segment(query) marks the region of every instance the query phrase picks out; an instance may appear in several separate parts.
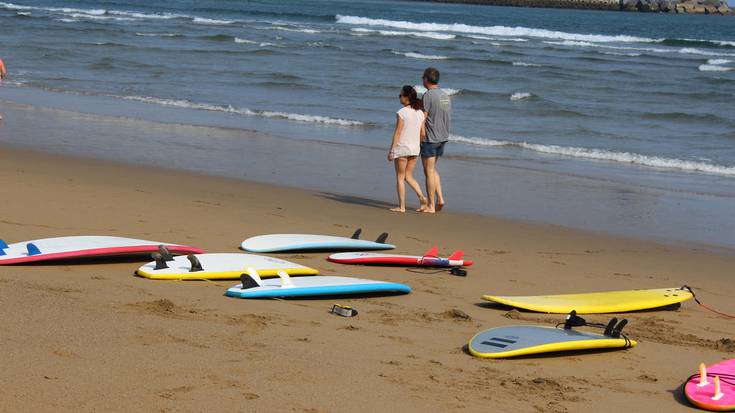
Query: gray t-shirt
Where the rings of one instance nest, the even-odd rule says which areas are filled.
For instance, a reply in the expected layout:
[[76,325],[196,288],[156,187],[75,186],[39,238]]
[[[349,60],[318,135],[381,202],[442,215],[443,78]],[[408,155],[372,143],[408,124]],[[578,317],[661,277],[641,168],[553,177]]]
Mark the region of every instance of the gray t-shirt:
[[426,129],[426,139],[428,142],[435,143],[445,142],[449,140],[449,132],[451,121],[451,100],[448,94],[439,88],[431,89],[424,93],[423,98],[424,111],[428,114],[425,125]]

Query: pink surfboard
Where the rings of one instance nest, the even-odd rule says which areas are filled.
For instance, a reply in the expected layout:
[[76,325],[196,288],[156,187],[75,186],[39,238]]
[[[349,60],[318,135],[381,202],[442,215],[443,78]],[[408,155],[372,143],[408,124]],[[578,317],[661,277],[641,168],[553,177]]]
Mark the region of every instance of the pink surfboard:
[[422,256],[401,255],[380,253],[358,252],[333,254],[328,257],[328,261],[345,264],[382,265],[433,267],[453,267],[470,266],[473,262],[470,260],[463,260],[463,251],[456,251],[447,258],[438,257],[438,247],[432,247]]
[[[735,411],[735,358],[706,367],[707,384],[702,386],[698,385],[703,381],[700,374],[695,375],[690,378],[685,385],[684,392],[687,399],[695,406],[701,409],[712,411]],[[720,391],[722,394],[719,398],[715,396],[715,376],[719,376],[720,382]]]
[[172,254],[191,254],[204,253],[200,249],[189,246],[121,237],[103,236],[70,236],[63,237],[40,239],[8,244],[0,239],[0,265],[5,265],[29,263],[47,261],[109,256],[132,255],[144,255],[159,251],[161,244]]

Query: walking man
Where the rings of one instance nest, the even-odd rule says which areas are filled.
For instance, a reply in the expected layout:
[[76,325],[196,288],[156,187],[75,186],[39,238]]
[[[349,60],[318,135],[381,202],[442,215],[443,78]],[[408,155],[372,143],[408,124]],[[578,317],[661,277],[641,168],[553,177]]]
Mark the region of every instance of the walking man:
[[420,153],[424,170],[428,200],[428,205],[420,212],[433,213],[441,211],[445,204],[440,177],[437,168],[438,159],[444,154],[444,147],[449,138],[449,132],[451,121],[451,101],[449,95],[439,88],[440,73],[436,68],[430,67],[424,71],[422,78],[423,85],[427,90],[423,96],[423,106],[426,117],[425,125],[426,135],[421,142]]

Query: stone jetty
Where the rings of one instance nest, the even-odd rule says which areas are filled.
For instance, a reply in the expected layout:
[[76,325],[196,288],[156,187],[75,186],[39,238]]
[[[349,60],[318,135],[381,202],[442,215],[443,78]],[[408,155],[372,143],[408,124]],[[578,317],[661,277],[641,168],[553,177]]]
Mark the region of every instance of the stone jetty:
[[577,9],[622,11],[655,12],[694,14],[725,15],[735,15],[735,10],[731,9],[726,0],[431,0],[436,2],[478,4],[504,6]]

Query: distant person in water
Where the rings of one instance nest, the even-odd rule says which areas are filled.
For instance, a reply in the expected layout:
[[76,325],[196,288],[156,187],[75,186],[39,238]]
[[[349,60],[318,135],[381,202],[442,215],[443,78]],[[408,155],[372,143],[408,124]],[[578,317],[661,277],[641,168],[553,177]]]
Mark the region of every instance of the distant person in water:
[[390,209],[395,212],[405,212],[405,182],[414,190],[418,197],[421,205],[419,210],[427,209],[427,201],[423,194],[420,186],[414,178],[413,173],[420,150],[420,141],[424,131],[425,118],[420,100],[414,87],[407,85],[402,87],[399,96],[400,103],[404,106],[397,112],[395,128],[387,157],[388,161],[393,161],[396,175],[396,187],[398,198],[398,207]]
[[445,145],[449,138],[449,132],[451,120],[451,101],[449,95],[439,88],[440,73],[436,68],[430,67],[424,70],[422,78],[423,85],[427,90],[422,97],[423,109],[426,115],[425,128],[425,137],[421,142],[420,153],[425,174],[428,205],[420,212],[432,213],[441,211],[445,204],[440,177],[437,168],[438,159],[443,155]]
[[[3,61],[0,57],[0,84],[2,84],[2,80],[3,80],[6,78],[7,74],[7,72]],[[0,120],[4,119],[3,118],[1,112],[0,115]]]

